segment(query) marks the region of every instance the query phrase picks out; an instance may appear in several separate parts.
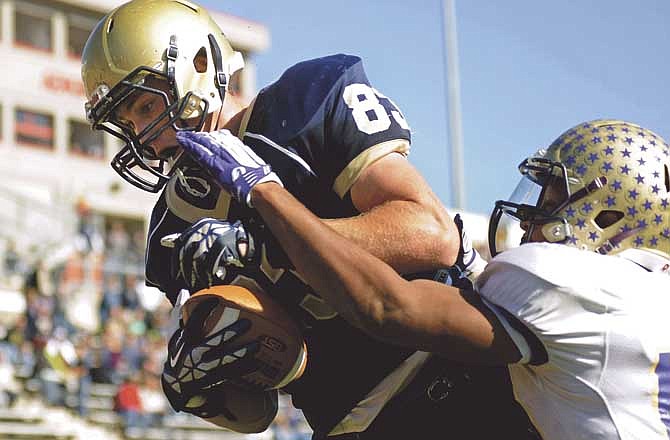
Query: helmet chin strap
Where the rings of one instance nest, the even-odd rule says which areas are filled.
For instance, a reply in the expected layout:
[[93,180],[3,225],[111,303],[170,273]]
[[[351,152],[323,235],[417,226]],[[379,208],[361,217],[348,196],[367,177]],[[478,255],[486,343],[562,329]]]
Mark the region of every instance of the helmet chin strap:
[[177,39],[176,35],[171,35],[169,45],[166,51],[167,69],[167,76],[170,89],[171,91],[174,87],[175,83],[175,66],[179,51],[177,45]]
[[208,37],[212,54],[212,60],[215,70],[215,75],[214,80],[220,96],[221,102],[221,110],[223,108],[228,82],[228,78],[226,73],[223,69],[223,64],[221,51],[213,34],[209,34]]
[[627,238],[638,233],[641,230],[645,227],[637,227],[626,230],[620,232],[612,237],[595,250],[597,252],[604,255],[609,253],[618,247],[621,242]]
[[[204,131],[212,131],[218,129],[221,123],[221,119],[224,113],[224,105],[227,87],[227,76],[223,70],[222,56],[221,51],[213,35],[209,33],[208,38],[212,54],[212,59],[215,70],[214,81],[220,96],[221,104],[218,110],[214,110],[210,115],[210,120],[205,122],[207,126],[200,128]],[[176,169],[175,174],[186,191],[195,196],[204,196],[200,192],[195,190],[189,185],[188,180],[179,166],[184,160],[185,156],[182,152],[173,165]],[[167,55],[168,63],[168,77],[170,81],[174,82],[174,63],[178,53],[176,45],[176,36],[172,35],[170,39],[170,44]]]

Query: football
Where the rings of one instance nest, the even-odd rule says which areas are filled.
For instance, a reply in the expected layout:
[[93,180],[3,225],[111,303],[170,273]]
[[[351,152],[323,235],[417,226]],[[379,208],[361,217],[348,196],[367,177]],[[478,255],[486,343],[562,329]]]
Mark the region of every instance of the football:
[[251,324],[250,329],[236,338],[233,343],[238,346],[257,340],[261,346],[254,356],[260,365],[258,369],[242,377],[243,381],[248,383],[254,387],[266,390],[282,388],[303,374],[307,361],[307,350],[305,341],[299,328],[287,312],[265,292],[253,291],[244,287],[232,285],[220,285],[201,290],[192,295],[183,306],[182,317],[186,324],[194,308],[203,301],[214,301],[210,311],[202,323],[202,332],[206,337],[240,319],[248,319]]

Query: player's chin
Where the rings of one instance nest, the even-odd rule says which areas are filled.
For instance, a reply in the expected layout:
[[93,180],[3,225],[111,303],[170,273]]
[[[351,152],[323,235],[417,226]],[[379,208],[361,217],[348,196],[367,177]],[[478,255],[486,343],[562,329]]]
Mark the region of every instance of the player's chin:
[[160,159],[173,162],[176,162],[183,152],[183,150],[180,145],[175,143],[175,144],[167,146],[161,148],[157,155]]
[[170,172],[174,171],[178,169],[182,169],[193,165],[193,163],[188,155],[182,147],[178,145],[174,146],[168,147],[161,152],[161,158],[166,161],[168,167]]

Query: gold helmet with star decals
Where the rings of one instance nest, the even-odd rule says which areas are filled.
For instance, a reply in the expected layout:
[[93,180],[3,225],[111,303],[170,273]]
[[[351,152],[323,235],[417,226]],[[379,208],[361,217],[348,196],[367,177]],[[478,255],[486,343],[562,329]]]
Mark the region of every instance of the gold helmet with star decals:
[[[667,265],[670,260],[670,147],[661,137],[649,130],[628,122],[613,120],[596,120],[575,126],[558,137],[548,148],[525,160],[519,166],[522,180],[509,201],[498,201],[491,218],[489,237],[492,255],[497,253],[496,233],[504,217],[512,217],[526,224],[522,244],[535,234],[540,233],[545,241],[565,244],[605,254],[646,251],[650,265],[668,269]],[[550,187],[553,196],[548,197]]]
[[[132,0],[109,13],[95,26],[83,50],[81,71],[86,95],[86,114],[93,128],[104,130],[121,139],[126,144],[112,159],[112,167],[125,179],[139,188],[153,192],[159,191],[174,170],[174,157],[157,156],[149,145],[168,128],[178,130],[201,130],[207,115],[222,107],[231,74],[243,67],[242,54],[234,51],[221,30],[204,8],[184,0]],[[117,117],[119,106],[140,92],[157,94],[165,105],[165,111],[138,134],[131,125]]]

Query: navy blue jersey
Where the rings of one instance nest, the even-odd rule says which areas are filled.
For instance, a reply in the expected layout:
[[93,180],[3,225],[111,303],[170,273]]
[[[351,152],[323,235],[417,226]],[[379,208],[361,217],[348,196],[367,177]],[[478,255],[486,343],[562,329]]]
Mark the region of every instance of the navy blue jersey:
[[[400,111],[390,100],[371,87],[358,56],[336,55],[300,63],[287,70],[279,80],[260,91],[244,115],[239,135],[251,148],[271,165],[289,191],[321,218],[342,218],[358,214],[350,199],[349,190],[362,171],[377,159],[392,153],[406,154],[409,150],[410,131]],[[185,166],[183,178],[172,177],[153,210],[149,234],[146,267],[146,283],[160,287],[173,303],[181,287],[173,279],[170,267],[170,250],[159,245],[162,236],[181,231],[200,218],[211,217],[230,221],[241,219],[257,240],[263,243],[258,263],[244,268],[229,267],[223,283],[263,289],[284,304],[303,325],[309,356],[307,368],[302,378],[285,389],[292,394],[294,406],[301,408],[315,430],[328,431],[382,379],[399,365],[412,352],[377,342],[346,323],[292,271],[290,262],[254,211],[235,202],[199,168]]]

